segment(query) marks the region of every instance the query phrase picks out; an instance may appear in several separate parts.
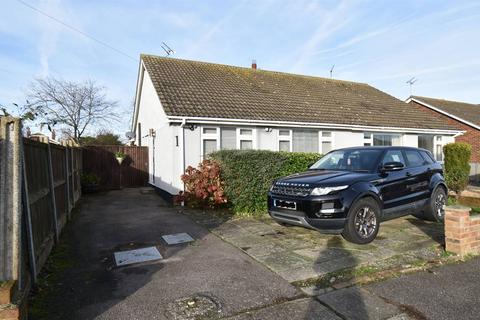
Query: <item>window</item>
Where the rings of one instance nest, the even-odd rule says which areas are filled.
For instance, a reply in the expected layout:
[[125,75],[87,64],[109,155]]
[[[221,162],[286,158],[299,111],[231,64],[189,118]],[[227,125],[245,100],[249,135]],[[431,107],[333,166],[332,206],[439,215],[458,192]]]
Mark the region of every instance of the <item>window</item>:
[[211,153],[217,150],[217,141],[215,140],[210,140],[206,139],[204,140],[203,141],[203,156],[206,157]]
[[292,148],[294,152],[312,152],[319,153],[319,136],[318,131],[312,130],[307,130],[297,129],[293,130],[292,137]]
[[406,166],[406,162],[405,161],[401,150],[388,150],[383,159],[382,164],[385,164],[389,162],[400,162],[405,166]]
[[401,144],[401,137],[402,136],[393,134],[373,133],[364,133],[364,146],[400,146]]
[[219,149],[220,148],[219,133],[218,135],[219,130],[218,128],[212,127],[203,127],[201,133],[201,138],[202,142],[201,147],[201,152],[202,158],[206,158],[209,154]]
[[433,152],[434,148],[434,136],[432,135],[419,135],[418,138],[418,147],[424,149],[429,150],[427,151]]
[[284,151],[289,152],[290,150],[290,141],[279,141],[279,151]]
[[433,164],[435,161],[432,154],[430,152],[424,151],[420,151],[420,153],[424,159],[427,165],[428,164]]
[[323,157],[316,163],[309,168],[313,170],[339,170],[363,172],[370,172],[376,169],[380,157],[384,150],[374,149],[345,149],[343,150],[336,150]]
[[203,128],[203,134],[216,134],[217,132],[217,128]]
[[426,161],[423,158],[420,154],[420,153],[414,150],[406,150],[405,152],[409,167],[415,167],[424,165]]
[[332,146],[333,143],[332,132],[328,131],[322,131],[321,133],[320,131],[321,148],[322,146],[321,153],[325,154],[329,152],[333,149]]
[[292,131],[288,129],[279,129],[278,132],[278,150],[281,151],[291,152],[292,135]]
[[253,149],[254,147],[254,131],[255,130],[251,129],[239,128],[241,129],[237,129],[238,136],[238,140],[237,144],[240,149],[243,150]]
[[221,148],[222,150],[227,149],[236,149],[236,128],[221,128]]
[[436,160],[439,161],[443,161],[443,146],[441,145],[436,145]]

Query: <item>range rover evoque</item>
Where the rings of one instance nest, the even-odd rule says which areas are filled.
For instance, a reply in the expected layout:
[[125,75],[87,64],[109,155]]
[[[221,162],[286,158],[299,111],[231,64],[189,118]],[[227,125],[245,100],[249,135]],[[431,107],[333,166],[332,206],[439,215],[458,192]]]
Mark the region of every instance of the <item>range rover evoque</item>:
[[435,161],[431,153],[424,149],[405,147],[356,147],[331,151],[314,164],[305,172],[292,175],[276,180],[272,185],[268,194],[268,210],[271,217],[281,224],[302,226],[315,229],[323,233],[341,234],[346,240],[364,245],[374,240],[379,230],[380,222],[409,214],[435,221],[444,221],[444,209],[447,199],[447,189],[441,164]]

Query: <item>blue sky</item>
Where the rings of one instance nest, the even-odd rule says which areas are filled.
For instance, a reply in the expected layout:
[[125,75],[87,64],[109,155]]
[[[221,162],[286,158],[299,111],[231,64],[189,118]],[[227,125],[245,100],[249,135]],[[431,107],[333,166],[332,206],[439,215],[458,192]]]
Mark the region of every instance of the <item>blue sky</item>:
[[165,55],[160,46],[163,40],[176,50],[174,57],[250,67],[251,60],[256,58],[259,68],[328,77],[331,66],[335,63],[334,78],[368,83],[400,99],[408,97],[410,88],[405,82],[414,75],[418,80],[413,89],[413,94],[480,103],[480,1],[421,1],[417,0],[363,1],[280,1],[274,0],[164,1],[24,0],[24,1],[133,57],[129,58],[103,46],[43,16],[15,0],[2,0],[0,15],[0,104],[25,101],[25,92],[32,79],[50,75],[76,81],[91,79],[106,87],[110,98],[119,101],[124,117],[123,123],[110,129],[122,134],[128,129],[135,89],[139,53]]

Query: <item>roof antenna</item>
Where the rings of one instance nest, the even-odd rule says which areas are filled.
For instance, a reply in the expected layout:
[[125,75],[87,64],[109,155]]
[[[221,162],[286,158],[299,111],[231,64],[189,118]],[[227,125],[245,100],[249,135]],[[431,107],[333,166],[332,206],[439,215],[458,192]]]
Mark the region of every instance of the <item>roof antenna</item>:
[[410,88],[410,97],[412,94],[412,88],[414,83],[418,81],[419,80],[414,77],[413,77],[405,83],[409,84]]
[[165,42],[162,42],[161,48],[166,52],[166,57],[170,56],[170,55],[175,53],[175,51],[168,46]]
[[333,72],[335,65],[335,64],[331,67],[330,72],[330,78],[334,77],[333,76]]

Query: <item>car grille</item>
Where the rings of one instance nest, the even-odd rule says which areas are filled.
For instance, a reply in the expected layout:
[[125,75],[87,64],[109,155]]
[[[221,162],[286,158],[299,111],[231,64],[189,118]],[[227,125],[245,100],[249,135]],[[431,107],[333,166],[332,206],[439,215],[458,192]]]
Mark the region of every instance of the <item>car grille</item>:
[[304,186],[281,185],[280,185],[276,184],[278,185],[274,185],[271,191],[272,194],[291,196],[300,196],[304,197],[309,195],[312,189],[312,188]]

